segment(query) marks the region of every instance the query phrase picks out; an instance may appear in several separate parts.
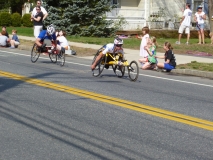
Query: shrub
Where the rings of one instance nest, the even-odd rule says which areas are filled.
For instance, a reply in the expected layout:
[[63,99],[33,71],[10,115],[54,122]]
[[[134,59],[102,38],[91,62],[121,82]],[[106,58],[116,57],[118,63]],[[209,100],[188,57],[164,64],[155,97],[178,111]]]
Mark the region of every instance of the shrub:
[[21,15],[18,13],[13,13],[11,17],[12,21],[12,26],[15,27],[20,27],[21,25]]
[[24,16],[22,18],[22,22],[23,26],[28,27],[32,27],[33,26],[33,22],[30,20],[31,16],[30,14],[24,14]]
[[10,26],[11,24],[11,14],[7,12],[4,12],[0,13],[0,25],[3,26]]

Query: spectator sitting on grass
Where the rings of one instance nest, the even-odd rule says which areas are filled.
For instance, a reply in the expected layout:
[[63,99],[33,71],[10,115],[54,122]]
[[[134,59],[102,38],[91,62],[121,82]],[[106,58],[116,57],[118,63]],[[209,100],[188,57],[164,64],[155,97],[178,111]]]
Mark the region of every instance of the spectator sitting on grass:
[[7,47],[8,45],[9,39],[6,35],[6,31],[2,31],[0,37],[0,46],[3,47]]
[[5,36],[9,38],[9,35],[7,31],[6,30],[6,26],[2,26],[2,31],[5,31],[6,32]]
[[16,45],[17,47],[20,43],[17,35],[17,31],[16,30],[12,30],[12,35],[13,35],[11,40],[10,41],[11,47],[9,48],[14,49]]
[[165,55],[163,56],[154,56],[157,58],[165,59],[165,62],[163,63],[157,63],[157,65],[156,70],[159,71],[159,69],[164,69],[168,72],[169,72],[173,69],[175,69],[176,65],[176,61],[175,57],[173,53],[173,48],[169,42],[165,42],[165,43],[163,47],[165,51]]
[[143,70],[150,69],[152,69],[156,67],[157,59],[155,58],[156,54],[156,52],[157,42],[155,37],[151,37],[150,39],[149,37],[147,44],[144,48],[146,50],[148,54],[148,58],[143,60],[144,59],[139,60],[139,62],[145,64],[142,67]]

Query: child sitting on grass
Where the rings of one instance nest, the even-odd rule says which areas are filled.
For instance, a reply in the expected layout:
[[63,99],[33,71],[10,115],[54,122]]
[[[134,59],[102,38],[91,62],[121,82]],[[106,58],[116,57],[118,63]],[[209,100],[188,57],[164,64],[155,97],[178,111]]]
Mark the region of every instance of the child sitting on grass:
[[152,69],[156,67],[157,60],[155,56],[156,56],[156,54],[157,42],[155,37],[150,37],[152,38],[148,39],[147,46],[144,47],[144,48],[147,52],[148,53],[148,57],[145,59],[140,59],[139,62],[142,63],[143,63],[142,69],[144,70],[148,69]]
[[17,35],[17,30],[12,30],[12,35],[13,35],[11,40],[10,41],[10,45],[11,45],[10,49],[14,49],[16,45],[17,47],[20,43]]

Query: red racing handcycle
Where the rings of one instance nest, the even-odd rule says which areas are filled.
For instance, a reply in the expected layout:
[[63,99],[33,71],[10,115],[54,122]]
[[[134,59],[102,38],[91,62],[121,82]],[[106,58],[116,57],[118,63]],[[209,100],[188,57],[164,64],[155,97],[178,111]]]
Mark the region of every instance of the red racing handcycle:
[[56,47],[54,45],[52,41],[50,46],[46,46],[44,50],[41,52],[40,48],[38,47],[36,43],[33,46],[31,52],[31,59],[32,63],[35,63],[38,59],[41,53],[43,53],[48,54],[51,61],[52,62],[54,63],[59,62],[60,64],[60,66],[64,66],[65,62],[65,52],[63,51],[59,51],[55,49],[52,49]]

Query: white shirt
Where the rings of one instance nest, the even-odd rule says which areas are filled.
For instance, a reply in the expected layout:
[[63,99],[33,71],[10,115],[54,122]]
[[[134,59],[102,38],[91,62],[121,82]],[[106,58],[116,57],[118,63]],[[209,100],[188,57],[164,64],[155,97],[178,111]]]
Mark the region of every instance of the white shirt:
[[68,42],[66,38],[64,36],[60,36],[58,37],[57,38],[58,42],[59,40],[59,45],[62,47],[67,47],[68,46]]
[[114,47],[115,47],[113,43],[110,43],[106,45],[104,51],[102,53],[104,54],[109,53],[119,53],[123,54],[123,49],[121,48],[122,49],[115,51],[117,52],[114,52]]
[[202,11],[200,14],[197,12],[196,11],[195,15],[197,19],[198,24],[204,24],[204,20],[201,16],[205,15],[204,11],[203,13]]
[[149,37],[149,34],[145,34],[142,38],[140,48],[140,56],[145,57],[149,56],[148,55],[147,51],[143,48],[147,45],[147,41]]
[[182,23],[184,26],[190,26],[192,14],[192,11],[189,9],[185,9],[183,16],[185,17]]
[[[41,6],[41,12],[43,12],[43,15],[47,14],[47,12],[45,8]],[[37,12],[36,9],[36,8],[35,6],[32,12],[32,15],[35,16]]]

